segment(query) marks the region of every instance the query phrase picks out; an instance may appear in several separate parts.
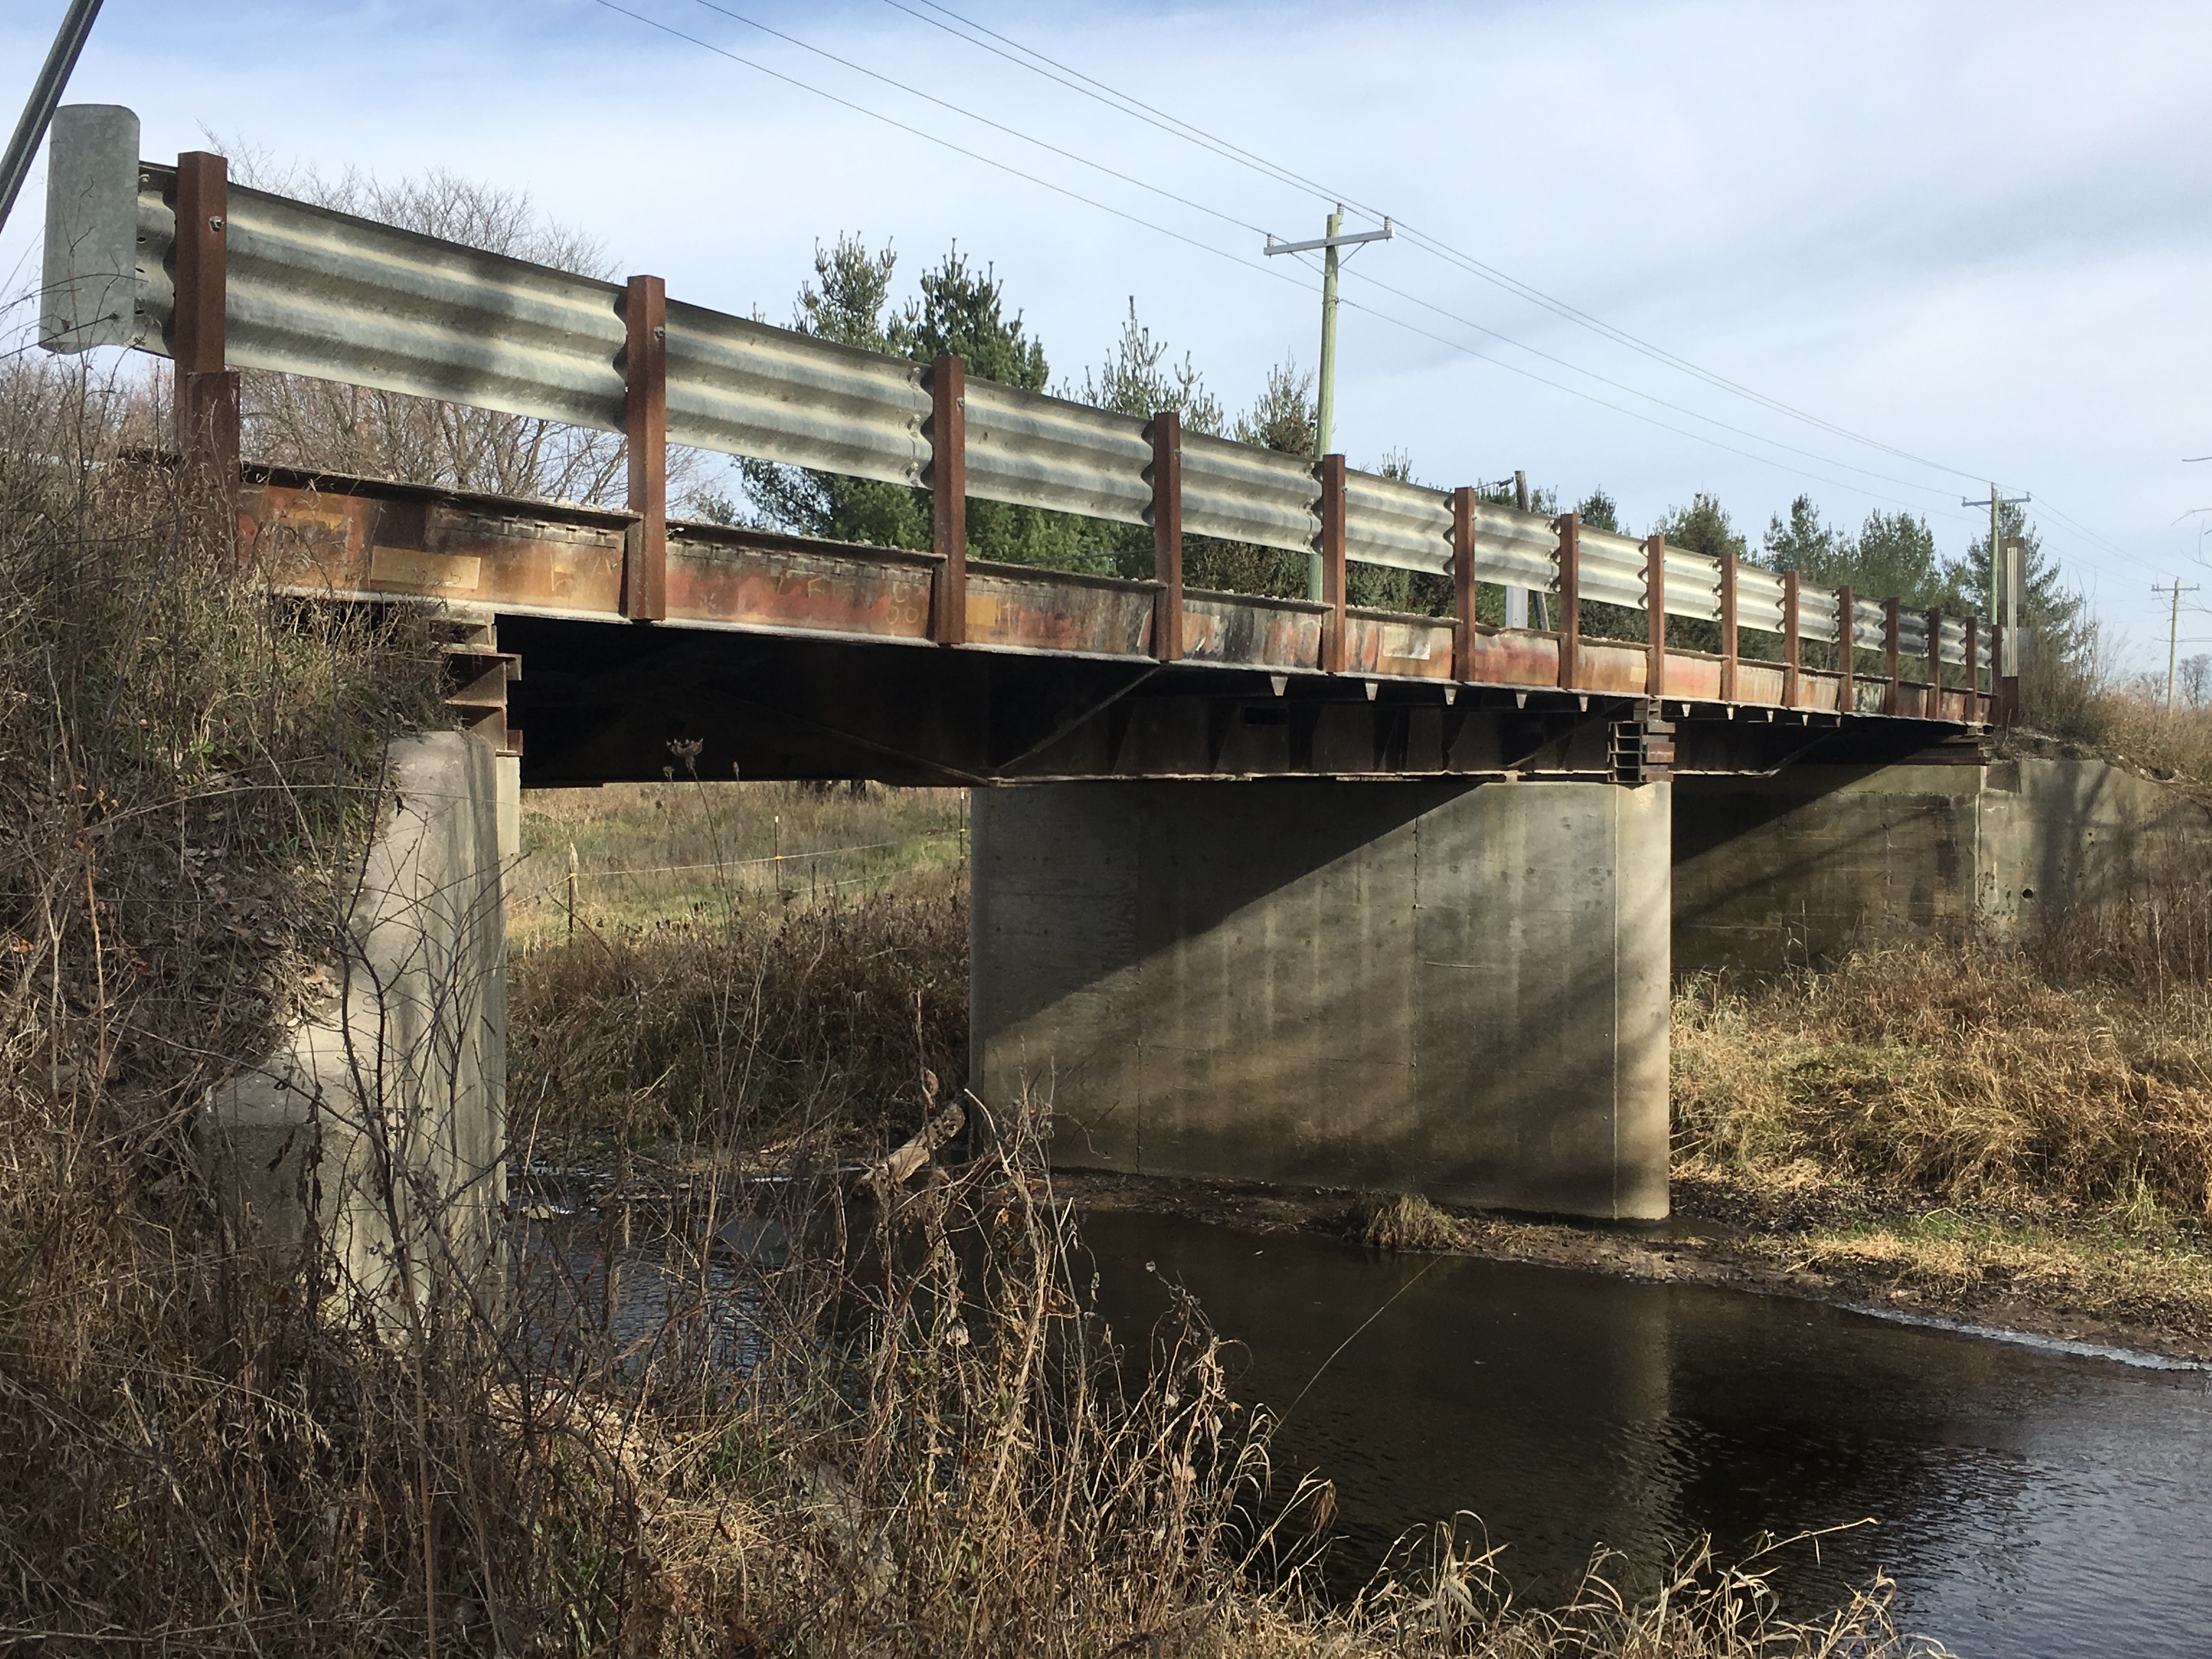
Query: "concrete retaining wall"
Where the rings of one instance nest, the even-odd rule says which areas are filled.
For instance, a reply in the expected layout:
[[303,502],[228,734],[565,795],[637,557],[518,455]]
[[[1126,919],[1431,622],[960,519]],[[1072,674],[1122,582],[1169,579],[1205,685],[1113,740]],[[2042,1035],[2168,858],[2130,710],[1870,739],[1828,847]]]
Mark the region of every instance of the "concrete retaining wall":
[[1277,782],[1069,783],[976,792],[972,799],[972,1068],[979,1093],[1001,1109],[1028,1088],[1049,1097],[1056,1115],[1055,1164],[1158,1174],[1403,1191],[1468,1204],[1601,1216],[1662,1217],[1668,1208],[1668,787],[1547,782]]
[[396,1325],[441,1285],[495,1298],[500,1283],[500,1212],[504,1202],[505,943],[499,844],[501,793],[495,756],[477,739],[444,732],[393,744],[383,825],[358,867],[338,959],[326,966],[337,994],[269,1062],[211,1091],[202,1109],[201,1137],[231,1224],[241,1243],[259,1244],[277,1270],[288,1270],[319,1234],[341,1297],[362,1298]]
[[1830,959],[1857,945],[1912,937],[2009,941],[2054,905],[2106,902],[2143,890],[2165,869],[2201,870],[2212,861],[2212,814],[2176,792],[2098,761],[2025,757],[1991,764],[1863,768],[1798,766],[1772,778],[1681,778],[1674,785],[1674,962],[1678,973],[1724,968],[1760,972]]

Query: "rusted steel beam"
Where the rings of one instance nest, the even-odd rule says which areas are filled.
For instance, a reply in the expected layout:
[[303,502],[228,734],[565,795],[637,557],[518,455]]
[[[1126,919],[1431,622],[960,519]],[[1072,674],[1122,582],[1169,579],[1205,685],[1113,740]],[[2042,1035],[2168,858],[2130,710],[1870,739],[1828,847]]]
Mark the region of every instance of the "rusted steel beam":
[[929,422],[933,550],[941,560],[933,603],[932,636],[940,645],[959,645],[966,642],[967,553],[965,521],[966,465],[964,361],[949,353],[935,359],[928,374],[933,410]]
[[1179,412],[1162,410],[1152,416],[1152,513],[1155,550],[1155,580],[1158,583],[1152,634],[1153,656],[1161,662],[1175,662],[1183,659],[1183,603],[1181,433]]
[[1798,698],[1798,685],[1801,669],[1800,587],[1798,574],[1793,570],[1784,574],[1784,686],[1782,707],[1796,708]]
[[1322,601],[1329,608],[1323,636],[1323,671],[1331,673],[1344,673],[1348,659],[1348,635],[1346,615],[1346,460],[1343,454],[1324,456],[1321,468],[1321,549],[1323,583]]
[[1559,515],[1554,523],[1559,537],[1559,617],[1558,628],[1559,648],[1559,686],[1571,690],[1580,683],[1579,644],[1579,615],[1578,514],[1569,513]]
[[1893,597],[1882,600],[1884,616],[1884,675],[1886,681],[1883,713],[1893,716],[1900,714],[1901,663],[1900,659],[1900,601]]
[[1922,711],[1923,717],[1940,718],[1942,706],[1942,626],[1943,614],[1939,608],[1930,608],[1926,614],[1925,622],[1928,635],[1926,662],[1929,690],[1927,702]]
[[1650,697],[1662,698],[1666,689],[1665,536],[1662,532],[1648,536],[1644,544],[1646,601],[1649,644],[1645,691]]
[[1968,723],[1981,723],[1984,714],[1982,695],[1980,690],[1979,639],[1979,618],[1970,613],[1963,622],[1963,678],[1966,689],[1964,715]]
[[1720,555],[1720,647],[1722,685],[1721,700],[1731,703],[1738,701],[1738,659],[1739,656],[1737,560],[1733,553],[1725,551]]
[[640,518],[626,534],[623,613],[631,620],[661,621],[667,616],[666,550],[666,410],[665,285],[662,277],[635,275],[629,279],[626,299],[624,371],[626,388],[629,506]]
[[228,217],[227,162],[223,156],[204,152],[188,152],[178,156],[175,181],[174,302],[172,353],[178,374],[216,373],[225,369],[225,316],[227,298],[226,234]]
[[1462,681],[1470,678],[1471,655],[1476,625],[1476,589],[1473,556],[1474,541],[1476,492],[1471,486],[1455,488],[1452,498],[1452,523],[1454,608],[1452,677]]
[[228,190],[226,158],[216,154],[189,151],[178,157],[175,186],[174,300],[173,330],[174,443],[183,459],[182,494],[188,512],[210,534],[235,536],[240,450],[240,388],[238,374],[226,368]]
[[1847,585],[1838,588],[1838,669],[1839,673],[1838,710],[1844,714],[1856,713],[1856,599],[1852,588]]

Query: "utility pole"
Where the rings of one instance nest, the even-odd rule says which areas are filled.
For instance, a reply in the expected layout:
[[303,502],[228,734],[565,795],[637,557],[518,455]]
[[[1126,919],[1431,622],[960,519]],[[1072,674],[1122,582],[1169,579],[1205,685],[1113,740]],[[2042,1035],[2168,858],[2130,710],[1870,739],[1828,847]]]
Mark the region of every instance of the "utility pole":
[[2166,594],[2171,596],[2168,675],[2166,683],[2166,708],[2170,715],[2175,708],[2179,608],[2183,594],[2201,591],[2199,585],[2183,585],[2178,580],[2170,586],[2152,585],[2154,595]]
[[[2001,511],[2003,506],[2025,505],[2033,498],[2027,494],[2016,498],[2004,498],[1996,484],[1992,482],[1987,501],[1962,499],[1962,507],[1988,506],[1990,514],[1989,550],[1990,569],[1990,615],[1992,621],[2003,621],[2005,615],[2002,604],[2003,595],[2002,539],[2001,526]],[[2012,595],[2015,605],[2021,595]]]
[[[1386,217],[1381,230],[1342,234],[1343,206],[1340,204],[1328,217],[1323,238],[1296,243],[1278,242],[1270,234],[1262,252],[1268,256],[1325,250],[1322,331],[1315,459],[1318,460],[1333,452],[1333,425],[1339,280],[1340,266],[1340,248],[1394,238],[1392,222]],[[1316,601],[1322,598],[1322,568],[1320,555],[1310,555],[1308,598]]]

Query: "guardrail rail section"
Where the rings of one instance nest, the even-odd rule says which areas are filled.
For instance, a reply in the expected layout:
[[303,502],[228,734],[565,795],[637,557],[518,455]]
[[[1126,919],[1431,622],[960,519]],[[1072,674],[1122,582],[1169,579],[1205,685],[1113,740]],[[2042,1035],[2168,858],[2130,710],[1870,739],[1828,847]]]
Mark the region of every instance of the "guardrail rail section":
[[[563,526],[518,538],[451,496],[440,538],[381,541],[375,504],[277,480],[257,484],[242,526],[278,584],[323,593],[432,596],[556,614],[823,631],[876,639],[1280,668],[1284,671],[1634,695],[1653,699],[1982,723],[2006,713],[1996,629],[1666,545],[1499,506],[1469,489],[1441,490],[1185,430],[1171,411],[1141,418],[969,377],[957,357],[925,366],[669,299],[655,276],[614,283],[467,247],[228,182],[223,158],[194,152],[167,167],[140,159],[137,116],[117,106],[69,106],[53,124],[40,338],[56,352],[118,345],[175,360],[179,445],[189,470],[237,508],[238,370],[272,370],[625,434],[630,450],[628,512],[567,514]],[[935,546],[925,555],[738,533],[667,521],[665,453],[670,443],[933,490]],[[972,496],[1152,528],[1157,570],[1146,584],[968,562],[963,501]],[[1320,604],[1183,589],[1184,534],[1322,555],[1326,594]],[[1346,604],[1347,561],[1448,578],[1455,613],[1444,617],[1364,611]],[[1478,583],[1553,596],[1555,629],[1496,629],[1475,619]],[[1582,632],[1583,601],[1645,613],[1648,640],[1601,639]],[[1668,646],[1667,617],[1718,625],[1717,652]],[[1829,647],[1820,667],[1803,660],[1807,641]]]

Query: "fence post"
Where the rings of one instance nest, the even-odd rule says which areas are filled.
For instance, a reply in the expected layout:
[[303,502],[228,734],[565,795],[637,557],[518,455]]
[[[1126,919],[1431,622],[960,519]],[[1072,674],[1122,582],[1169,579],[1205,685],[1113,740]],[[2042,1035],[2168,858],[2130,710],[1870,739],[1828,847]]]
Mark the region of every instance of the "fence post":
[[1156,411],[1151,426],[1153,452],[1152,511],[1155,545],[1155,580],[1160,586],[1154,600],[1153,656],[1161,662],[1176,662],[1183,657],[1183,598],[1180,418],[1177,410]]
[[1838,664],[1841,678],[1838,690],[1838,713],[1844,714],[1856,713],[1856,596],[1850,586],[1840,586],[1836,592],[1838,620]]
[[1929,691],[1922,712],[1923,718],[1942,720],[1943,708],[1942,678],[1942,614],[1940,609],[1932,608],[1926,613],[1925,624],[1928,631],[1927,666]]
[[1649,536],[1644,543],[1646,602],[1649,643],[1645,694],[1651,698],[1663,698],[1665,690],[1666,641],[1665,615],[1665,538],[1662,532]]
[[1455,488],[1452,496],[1452,529],[1454,595],[1453,678],[1463,682],[1472,679],[1473,647],[1476,621],[1476,590],[1473,557],[1475,527],[1476,492],[1471,486]]
[[1738,621],[1737,562],[1733,553],[1725,551],[1720,555],[1721,700],[1731,704],[1738,701]]
[[941,645],[963,645],[966,638],[966,585],[964,361],[955,354],[936,357],[928,373],[933,409],[929,426],[933,502],[933,547],[940,558],[933,605],[933,638]]
[[1978,617],[1970,612],[1964,620],[1963,676],[1966,690],[1965,718],[1969,724],[1982,724],[1983,709],[1980,686],[1979,642]]
[[1340,453],[1324,456],[1322,464],[1321,532],[1323,600],[1330,609],[1324,623],[1322,669],[1334,674],[1346,672],[1348,660],[1346,568],[1346,457]]
[[226,158],[206,151],[179,154],[176,169],[173,325],[173,332],[174,439],[183,471],[180,495],[191,517],[208,532],[235,540],[240,453],[240,376],[226,367],[228,185]]
[[1787,709],[1796,707],[1802,659],[1800,622],[1800,577],[1794,569],[1784,574],[1784,672],[1783,706]]
[[665,550],[666,546],[665,294],[664,279],[651,275],[629,277],[626,294],[624,362],[629,507],[640,519],[626,532],[623,590],[623,615],[634,621],[661,621],[666,617]]
[[1573,512],[1559,514],[1554,523],[1559,539],[1559,611],[1558,632],[1559,686],[1571,690],[1578,682],[1579,611],[1578,515]]
[[1883,713],[1893,716],[1900,714],[1900,601],[1893,596],[1881,601],[1884,615],[1884,675],[1886,681]]

